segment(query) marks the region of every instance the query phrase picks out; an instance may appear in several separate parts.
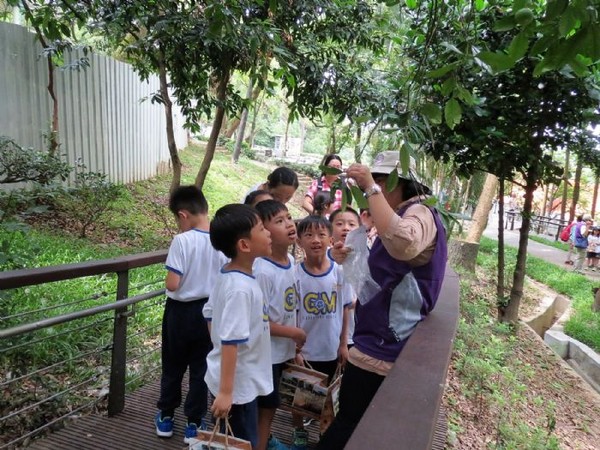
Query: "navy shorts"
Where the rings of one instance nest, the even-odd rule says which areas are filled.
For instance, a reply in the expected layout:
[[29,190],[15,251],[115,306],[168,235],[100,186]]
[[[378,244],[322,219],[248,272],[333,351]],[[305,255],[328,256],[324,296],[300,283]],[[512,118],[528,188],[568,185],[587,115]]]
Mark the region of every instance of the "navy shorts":
[[286,363],[272,364],[273,384],[273,391],[269,394],[265,396],[257,396],[257,403],[259,408],[270,409],[275,409],[280,406],[279,385],[283,369],[285,368]]

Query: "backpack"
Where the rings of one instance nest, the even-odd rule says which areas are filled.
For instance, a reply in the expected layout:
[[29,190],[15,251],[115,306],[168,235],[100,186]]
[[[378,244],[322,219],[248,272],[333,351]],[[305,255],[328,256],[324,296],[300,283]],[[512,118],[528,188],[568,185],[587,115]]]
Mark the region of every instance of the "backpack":
[[562,230],[559,236],[562,241],[564,242],[568,242],[570,239],[571,230],[574,224],[574,222],[571,222],[569,225]]

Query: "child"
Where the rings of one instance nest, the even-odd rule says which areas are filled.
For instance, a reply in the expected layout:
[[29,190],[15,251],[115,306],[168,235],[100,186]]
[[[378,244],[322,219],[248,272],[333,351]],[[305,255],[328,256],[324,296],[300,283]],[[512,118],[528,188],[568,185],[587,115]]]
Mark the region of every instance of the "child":
[[588,269],[592,271],[596,271],[598,249],[600,250],[600,227],[592,227],[592,233],[588,237],[587,257],[588,259]]
[[370,250],[377,236],[377,231],[374,225],[374,221],[372,217],[368,208],[360,208],[360,217],[361,223],[365,228],[367,232],[367,246]]
[[313,213],[312,214],[320,216],[329,217],[330,210],[333,202],[332,201],[330,193],[327,191],[320,191],[315,197],[313,201],[314,205]]
[[296,347],[301,348],[307,338],[303,329],[297,327],[297,294],[295,284],[294,259],[288,252],[289,246],[296,241],[296,226],[286,206],[278,201],[266,200],[257,204],[256,208],[265,227],[271,233],[272,245],[272,256],[259,258],[255,261],[253,270],[267,300],[271,340],[271,352],[273,379],[273,392],[266,396],[258,396],[258,404],[259,450],[283,450],[288,448],[270,434],[272,421],[280,401],[278,389],[282,371],[286,361],[292,360],[296,354]]
[[263,190],[257,190],[249,193],[244,200],[244,204],[254,207],[262,201],[267,200],[272,200],[273,198],[271,194],[267,191]]
[[175,190],[170,198],[169,207],[174,214],[182,233],[175,236],[169,250],[166,262],[167,273],[166,280],[166,293],[167,297],[162,325],[162,369],[160,397],[157,403],[159,410],[155,418],[156,434],[161,437],[172,437],[174,422],[174,410],[181,404],[181,385],[184,374],[189,366],[189,389],[184,406],[184,412],[187,417],[184,442],[197,435],[197,427],[201,426],[203,417],[207,410],[207,388],[204,378],[206,370],[206,356],[212,347],[209,334],[202,310],[211,292],[220,268],[226,261],[224,255],[213,249],[210,243],[209,233],[208,204],[201,190],[194,186],[182,186]]
[[[299,364],[304,359],[316,370],[327,374],[330,382],[333,377],[339,363],[344,364],[348,357],[347,339],[348,315],[348,308],[351,304],[351,299],[341,288],[343,284],[343,275],[340,266],[328,258],[327,251],[332,239],[332,224],[323,217],[312,215],[303,219],[298,226],[298,243],[305,253],[305,260],[296,267],[296,282],[300,302],[298,324],[306,333],[306,341],[299,359]],[[293,419],[295,427],[292,450],[303,450],[307,448],[308,436],[302,425],[302,418],[296,415]]]
[[[332,224],[332,237],[333,243],[340,242],[345,242],[347,236],[350,231],[358,228],[362,217],[351,207],[346,207],[345,210],[339,209],[335,211],[330,215],[329,219]],[[348,348],[353,347],[353,341],[352,337],[354,332],[355,319],[354,315],[354,311],[356,303],[356,294],[347,281],[344,286],[351,298],[351,304],[348,308]],[[333,259],[328,250],[328,255],[332,261]]]
[[210,333],[213,347],[207,358],[206,382],[210,391],[215,397],[211,410],[215,418],[228,418],[235,437],[250,440],[253,449],[257,449],[257,397],[273,391],[269,329],[267,307],[260,286],[254,277],[252,268],[255,258],[271,255],[271,241],[269,231],[265,229],[256,211],[248,205],[230,204],[219,209],[210,225],[210,238],[214,248],[223,252],[231,261],[222,268],[209,301],[204,310],[210,317],[211,329]]

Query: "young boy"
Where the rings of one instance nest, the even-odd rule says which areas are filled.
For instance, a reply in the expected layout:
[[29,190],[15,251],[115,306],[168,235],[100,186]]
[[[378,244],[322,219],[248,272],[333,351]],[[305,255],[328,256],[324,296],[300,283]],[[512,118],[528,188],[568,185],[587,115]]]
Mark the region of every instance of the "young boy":
[[224,255],[214,249],[210,242],[209,233],[208,204],[201,190],[194,186],[182,186],[173,192],[168,206],[175,216],[179,227],[182,233],[175,236],[169,250],[166,262],[166,293],[167,297],[162,325],[162,369],[160,398],[157,403],[159,411],[155,418],[156,434],[161,437],[172,437],[174,422],[174,412],[181,402],[181,384],[184,375],[189,366],[189,389],[184,406],[184,412],[187,417],[184,442],[197,435],[197,431],[207,410],[207,388],[204,378],[206,370],[206,356],[212,347],[209,334],[202,310],[211,292],[220,268],[226,261]]
[[222,268],[208,303],[204,309],[211,324],[210,332],[213,348],[207,358],[206,382],[210,391],[215,397],[211,410],[214,417],[227,418],[236,437],[251,441],[253,450],[257,448],[257,397],[273,392],[268,312],[260,286],[254,277],[252,266],[256,258],[271,255],[271,240],[269,231],[265,228],[256,211],[248,205],[230,204],[219,209],[210,225],[210,240],[215,249],[223,252],[231,261]]
[[[332,224],[332,237],[333,243],[340,242],[345,242],[347,236],[350,231],[356,229],[360,226],[361,218],[357,212],[352,207],[346,207],[345,210],[339,209],[335,211],[330,215],[329,219]],[[355,317],[354,312],[356,304],[356,294],[348,282],[345,282],[344,288],[351,296],[351,304],[348,308],[348,348],[353,347],[353,337],[355,325]],[[328,256],[333,260],[329,251],[328,252]]]
[[293,359],[296,354],[296,348],[301,348],[306,340],[306,335],[303,329],[297,327],[297,294],[295,284],[294,260],[287,250],[296,241],[296,226],[287,208],[284,204],[274,200],[265,200],[255,206],[266,229],[271,233],[272,245],[272,256],[259,258],[255,261],[253,269],[256,278],[260,285],[268,303],[268,313],[270,325],[272,370],[273,374],[273,392],[266,396],[258,396],[258,404],[259,450],[287,450],[286,446],[270,434],[272,421],[280,401],[278,389],[282,371],[286,362]]
[[[303,219],[298,226],[298,243],[305,253],[305,260],[296,267],[296,280],[299,299],[299,313],[298,324],[306,333],[306,341],[302,349],[300,361],[304,359],[316,370],[327,374],[330,382],[334,375],[339,363],[344,364],[348,357],[347,339],[348,317],[348,308],[351,304],[351,298],[346,289],[342,289],[343,279],[341,268],[326,255],[332,240],[332,225],[325,217],[311,215]],[[293,418],[295,427],[292,450],[303,450],[307,448],[308,436],[302,425],[302,418],[298,416]]]

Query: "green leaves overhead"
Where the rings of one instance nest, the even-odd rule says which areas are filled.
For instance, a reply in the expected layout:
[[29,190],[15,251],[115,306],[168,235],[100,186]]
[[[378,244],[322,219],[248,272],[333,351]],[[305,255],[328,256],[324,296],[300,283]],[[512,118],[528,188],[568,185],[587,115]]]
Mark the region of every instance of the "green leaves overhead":
[[444,110],[444,117],[447,125],[450,129],[454,129],[456,125],[460,124],[462,113],[462,109],[459,103],[456,99],[452,98],[446,102]]

